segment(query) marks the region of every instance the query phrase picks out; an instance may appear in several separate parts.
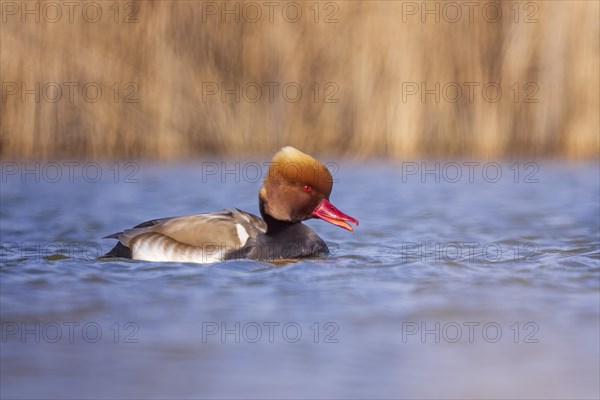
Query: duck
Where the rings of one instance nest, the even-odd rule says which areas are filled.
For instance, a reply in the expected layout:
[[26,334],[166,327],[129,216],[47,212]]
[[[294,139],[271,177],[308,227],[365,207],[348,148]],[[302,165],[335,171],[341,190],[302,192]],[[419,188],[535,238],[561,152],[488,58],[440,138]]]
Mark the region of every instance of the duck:
[[291,146],[285,146],[274,155],[258,194],[259,216],[237,209],[226,209],[216,212],[155,219],[107,236],[103,239],[118,239],[116,245],[101,258],[106,259],[122,258],[155,262],[186,262],[204,264],[236,259],[268,260],[297,259],[330,255],[327,244],[308,226],[302,223],[307,219],[317,218],[352,232],[353,228],[350,223],[358,226],[358,220],[338,210],[329,200],[333,185],[333,178],[326,166],[311,156]]

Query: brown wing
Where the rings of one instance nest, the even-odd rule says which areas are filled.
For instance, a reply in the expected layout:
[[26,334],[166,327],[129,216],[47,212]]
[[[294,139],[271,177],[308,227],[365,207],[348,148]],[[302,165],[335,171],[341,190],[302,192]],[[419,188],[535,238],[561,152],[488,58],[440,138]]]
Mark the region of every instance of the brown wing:
[[178,261],[211,262],[221,259],[225,252],[243,247],[249,238],[255,237],[266,230],[266,225],[263,220],[251,214],[238,210],[224,210],[223,212],[174,217],[148,221],[118,234],[113,235],[124,245],[130,248],[135,259],[144,259],[154,261]]

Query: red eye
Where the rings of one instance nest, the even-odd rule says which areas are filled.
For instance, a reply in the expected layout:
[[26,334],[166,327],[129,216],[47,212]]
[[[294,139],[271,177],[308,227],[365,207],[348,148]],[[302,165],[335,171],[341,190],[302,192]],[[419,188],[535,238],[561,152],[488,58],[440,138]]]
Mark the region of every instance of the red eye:
[[303,188],[306,192],[310,192],[312,190],[311,186],[307,185],[306,184]]

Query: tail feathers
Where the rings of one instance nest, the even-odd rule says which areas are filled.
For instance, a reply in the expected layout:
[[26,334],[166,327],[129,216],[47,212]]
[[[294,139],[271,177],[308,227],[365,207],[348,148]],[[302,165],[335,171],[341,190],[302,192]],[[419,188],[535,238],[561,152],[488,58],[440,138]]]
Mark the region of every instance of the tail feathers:
[[103,237],[103,239],[118,239],[118,235],[122,234],[124,232],[119,232]]
[[99,258],[101,259],[124,258],[132,259],[132,253],[130,248],[124,245],[120,242],[116,242],[118,243],[107,253]]

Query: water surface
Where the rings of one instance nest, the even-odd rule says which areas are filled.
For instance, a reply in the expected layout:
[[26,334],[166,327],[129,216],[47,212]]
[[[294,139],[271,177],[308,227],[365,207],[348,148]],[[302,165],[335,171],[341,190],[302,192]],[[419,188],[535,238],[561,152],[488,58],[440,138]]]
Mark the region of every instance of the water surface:
[[472,182],[463,164],[461,180],[453,184],[455,173],[412,174],[411,164],[341,164],[333,177],[337,180],[331,199],[338,208],[361,221],[354,234],[321,221],[307,222],[331,245],[332,256],[287,263],[271,263],[241,260],[205,265],[95,260],[115,243],[101,237],[152,218],[210,211],[232,206],[256,213],[259,184],[251,171],[207,174],[207,164],[116,166],[102,166],[103,177],[97,181],[77,169],[72,179],[65,175],[51,183],[45,175],[3,175],[0,216],[2,221],[1,312],[1,397],[6,398],[182,398],[186,397],[269,398],[598,398],[600,369],[600,248],[599,241],[600,189],[598,164],[538,163],[533,178],[520,162],[518,177],[509,163],[501,164],[502,177],[496,180],[490,169],[485,177],[477,167]]

